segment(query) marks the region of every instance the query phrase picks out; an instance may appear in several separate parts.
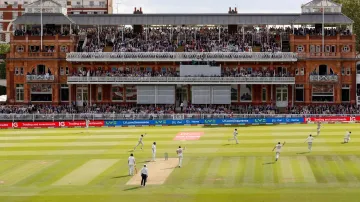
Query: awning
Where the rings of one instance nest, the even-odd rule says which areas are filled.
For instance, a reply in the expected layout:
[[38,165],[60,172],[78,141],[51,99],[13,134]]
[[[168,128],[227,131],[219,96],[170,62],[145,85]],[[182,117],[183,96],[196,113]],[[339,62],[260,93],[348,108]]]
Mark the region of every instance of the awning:
[[[317,13],[315,14],[303,14],[298,17],[294,22],[294,24],[322,24],[323,22],[323,16],[321,13]],[[352,24],[355,22],[346,16],[340,13],[336,13],[338,14],[325,14],[324,17],[324,23],[327,24]]]
[[[61,13],[43,13],[42,16],[42,20],[43,24],[50,24],[63,25],[72,24],[75,22],[67,16],[66,16]],[[23,15],[16,18],[13,23],[15,24],[19,24],[26,25],[26,24],[33,25],[40,25],[41,23],[41,17],[40,13],[27,13]]]

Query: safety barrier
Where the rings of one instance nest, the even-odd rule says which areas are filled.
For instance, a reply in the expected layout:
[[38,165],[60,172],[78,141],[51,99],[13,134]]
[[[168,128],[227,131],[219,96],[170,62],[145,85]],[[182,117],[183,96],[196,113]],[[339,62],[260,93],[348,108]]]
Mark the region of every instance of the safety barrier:
[[[285,117],[263,118],[227,118],[193,119],[178,119],[180,120],[169,119],[159,120],[161,119],[153,120],[94,120],[90,121],[89,127],[120,127],[143,126],[171,126],[204,125],[251,125],[259,125],[282,124],[301,124],[322,122],[323,123],[360,123],[360,116],[316,116],[312,117]],[[4,129],[13,128],[17,129],[24,128],[61,128],[82,127],[86,126],[85,120],[79,120],[77,121],[49,121],[31,122],[27,121],[11,122],[0,122],[0,129]]]

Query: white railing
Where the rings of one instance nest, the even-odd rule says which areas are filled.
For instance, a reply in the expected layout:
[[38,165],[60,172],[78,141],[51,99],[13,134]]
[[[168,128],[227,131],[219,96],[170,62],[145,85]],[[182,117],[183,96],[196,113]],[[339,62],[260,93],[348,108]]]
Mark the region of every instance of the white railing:
[[217,83],[226,84],[295,84],[295,77],[88,77],[74,76],[70,76],[66,78],[68,84],[89,84],[93,83],[100,84],[199,84],[206,84],[208,83],[213,84]]
[[67,54],[67,61],[75,62],[90,61],[98,62],[102,61],[117,62],[129,62],[152,61],[174,61],[181,62],[197,60],[218,61],[232,61],[236,62],[243,61],[254,61],[259,62],[274,61],[293,62],[297,61],[297,53],[283,52],[267,53],[269,52],[72,52]]
[[54,81],[54,77],[55,79],[54,75],[27,75],[26,78],[27,81]]
[[306,117],[304,118],[313,117],[328,117],[335,116],[337,117],[342,116],[351,117],[360,116],[355,114],[349,115],[345,114],[341,115],[337,114],[230,114],[167,114],[116,114],[110,113],[106,114],[98,113],[86,113],[81,114],[0,114],[0,121],[59,121],[82,120],[86,119],[95,120],[160,120],[171,119],[175,120],[190,119],[209,119],[236,118],[285,118]]
[[338,75],[310,75],[310,82],[338,82]]
[[106,5],[73,5],[70,7],[75,8],[105,8],[108,6]]

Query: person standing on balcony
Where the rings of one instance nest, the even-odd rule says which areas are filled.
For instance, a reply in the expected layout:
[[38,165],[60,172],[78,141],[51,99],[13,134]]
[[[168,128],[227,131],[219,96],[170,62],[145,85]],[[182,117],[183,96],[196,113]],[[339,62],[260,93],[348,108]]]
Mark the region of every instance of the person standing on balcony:
[[183,113],[183,111],[184,103],[182,101],[180,105],[181,113]]

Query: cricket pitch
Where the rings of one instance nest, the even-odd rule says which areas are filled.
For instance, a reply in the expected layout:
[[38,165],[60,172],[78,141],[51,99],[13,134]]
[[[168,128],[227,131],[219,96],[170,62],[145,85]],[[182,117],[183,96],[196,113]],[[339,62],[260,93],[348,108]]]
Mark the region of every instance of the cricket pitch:
[[[178,164],[178,159],[176,158],[169,158],[168,160],[164,160],[162,159],[155,162],[150,162],[147,164],[148,170],[149,175],[146,184],[149,185],[159,185],[163,184],[170,175],[174,169],[175,169]],[[141,166],[137,166],[138,172],[138,173],[133,176],[126,184],[127,185],[140,185],[141,183],[141,170],[143,166],[143,164],[139,165]]]

